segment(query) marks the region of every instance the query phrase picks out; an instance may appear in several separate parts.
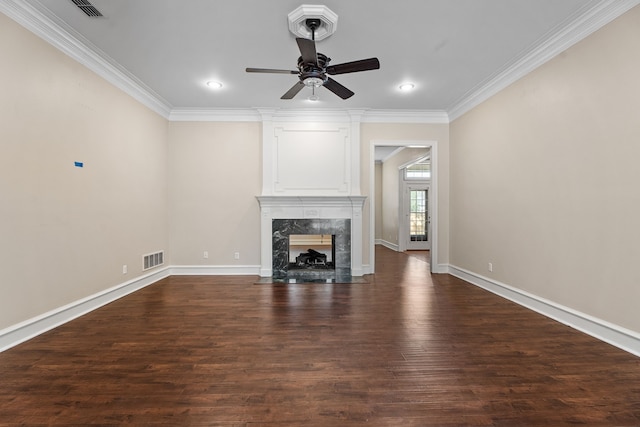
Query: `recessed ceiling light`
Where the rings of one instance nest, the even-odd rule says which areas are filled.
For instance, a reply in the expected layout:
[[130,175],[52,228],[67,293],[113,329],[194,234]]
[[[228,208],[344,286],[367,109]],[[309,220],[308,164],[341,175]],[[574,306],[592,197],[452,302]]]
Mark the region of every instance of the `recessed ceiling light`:
[[220,82],[216,81],[209,81],[206,83],[209,88],[214,89],[221,89],[223,86],[224,85]]
[[416,86],[412,83],[404,83],[400,85],[399,88],[402,91],[410,91],[414,89],[415,87]]

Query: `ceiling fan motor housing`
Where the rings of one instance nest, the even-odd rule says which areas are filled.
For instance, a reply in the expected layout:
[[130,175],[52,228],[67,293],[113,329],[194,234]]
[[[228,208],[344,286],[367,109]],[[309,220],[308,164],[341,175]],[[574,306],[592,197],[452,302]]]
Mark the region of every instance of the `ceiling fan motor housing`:
[[[300,72],[299,76],[301,81],[302,81],[308,86],[312,85],[317,86],[322,85],[327,79],[325,70],[330,60],[327,56],[321,53],[317,53],[317,63],[305,63],[301,55],[298,59],[298,68]],[[312,80],[307,84],[307,79],[319,79],[321,83],[317,84],[319,80]]]

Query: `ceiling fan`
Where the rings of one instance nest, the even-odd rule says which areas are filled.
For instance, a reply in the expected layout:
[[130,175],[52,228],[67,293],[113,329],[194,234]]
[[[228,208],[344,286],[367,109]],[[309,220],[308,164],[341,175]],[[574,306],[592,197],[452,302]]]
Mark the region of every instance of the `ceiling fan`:
[[379,69],[380,65],[378,58],[371,58],[334,65],[329,65],[331,59],[325,55],[316,51],[315,38],[315,31],[321,24],[321,19],[309,18],[304,22],[312,35],[312,39],[296,38],[301,55],[298,60],[298,70],[289,70],[254,68],[246,68],[246,72],[259,73],[298,74],[299,81],[284,94],[280,99],[292,99],[305,87],[311,87],[313,91],[312,100],[315,96],[315,88],[323,86],[341,98],[347,99],[354,95],[352,91],[328,76]]

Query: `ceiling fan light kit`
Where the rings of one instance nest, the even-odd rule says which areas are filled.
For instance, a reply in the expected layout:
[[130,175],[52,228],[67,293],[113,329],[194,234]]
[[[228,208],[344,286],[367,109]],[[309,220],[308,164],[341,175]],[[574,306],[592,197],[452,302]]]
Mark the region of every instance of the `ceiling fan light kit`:
[[299,81],[284,94],[280,99],[292,99],[305,87],[311,87],[313,91],[313,97],[317,99],[315,95],[315,88],[323,86],[341,98],[347,99],[354,95],[352,91],[328,76],[333,75],[380,69],[380,64],[378,58],[371,58],[334,65],[329,65],[331,58],[316,51],[316,41],[324,39],[333,33],[337,27],[337,15],[324,6],[303,5],[289,14],[289,28],[292,33],[302,37],[297,37],[296,41],[301,54],[297,62],[298,71],[288,70],[257,68],[246,68],[246,72],[259,73],[298,74]]
[[305,86],[312,87],[318,87],[324,84],[324,82],[321,78],[317,77],[307,77],[303,82]]

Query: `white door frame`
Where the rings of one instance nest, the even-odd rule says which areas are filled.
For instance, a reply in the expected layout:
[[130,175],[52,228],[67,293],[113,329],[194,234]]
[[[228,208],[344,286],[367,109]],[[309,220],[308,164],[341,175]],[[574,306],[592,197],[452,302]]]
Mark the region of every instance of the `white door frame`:
[[437,141],[431,140],[371,140],[369,148],[369,166],[370,170],[369,177],[370,189],[369,212],[370,222],[369,227],[370,273],[375,273],[375,168],[375,146],[413,147],[419,146],[421,147],[430,148],[431,158],[431,185],[430,189],[431,207],[431,235],[430,268],[432,273],[437,273],[439,256],[438,249],[438,146]]
[[[400,182],[401,189],[400,194],[401,202],[399,208],[399,242],[398,246],[401,253],[407,250],[430,250],[431,236],[431,226],[430,222],[431,210],[431,198],[430,181],[408,181],[404,179],[404,170],[400,170],[402,180]],[[408,193],[412,190],[426,190],[428,198],[427,203],[427,234],[428,238],[426,242],[422,242],[422,248],[411,247],[409,231],[409,204]]]

